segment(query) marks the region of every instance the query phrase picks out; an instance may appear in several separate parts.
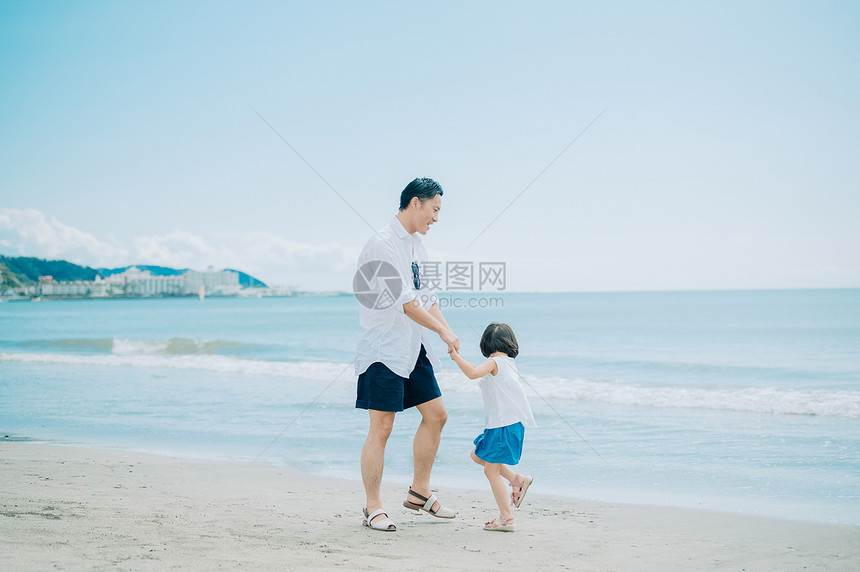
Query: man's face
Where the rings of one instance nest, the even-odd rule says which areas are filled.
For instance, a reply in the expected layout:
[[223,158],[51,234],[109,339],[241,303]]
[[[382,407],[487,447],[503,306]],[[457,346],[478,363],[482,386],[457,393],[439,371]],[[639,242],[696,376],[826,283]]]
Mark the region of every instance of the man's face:
[[431,199],[426,200],[423,204],[419,203],[419,207],[416,212],[414,221],[416,229],[420,234],[425,235],[429,229],[431,225],[438,221],[438,214],[441,208],[442,196],[437,194]]

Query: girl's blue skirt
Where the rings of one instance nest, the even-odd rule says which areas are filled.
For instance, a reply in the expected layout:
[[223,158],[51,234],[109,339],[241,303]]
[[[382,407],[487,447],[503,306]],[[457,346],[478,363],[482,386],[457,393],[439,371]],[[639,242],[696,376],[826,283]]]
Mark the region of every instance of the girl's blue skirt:
[[475,449],[475,455],[486,462],[491,463],[501,463],[509,465],[515,465],[519,463],[522,453],[524,434],[524,425],[518,422],[512,425],[490,429],[485,429],[483,433],[474,439]]

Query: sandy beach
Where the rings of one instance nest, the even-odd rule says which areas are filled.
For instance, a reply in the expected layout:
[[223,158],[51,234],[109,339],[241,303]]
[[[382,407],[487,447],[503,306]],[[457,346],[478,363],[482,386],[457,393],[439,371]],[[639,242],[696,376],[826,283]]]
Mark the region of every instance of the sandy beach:
[[514,568],[596,570],[855,570],[860,559],[860,527],[834,525],[685,509],[613,504],[540,495],[539,478],[518,511],[516,533],[485,533],[480,524],[495,512],[489,492],[441,488],[437,494],[449,506],[460,511],[457,520],[444,521],[402,509],[403,486],[384,485],[383,495],[399,530],[395,533],[374,532],[361,525],[362,490],[359,482],[310,476],[287,468],[239,462],[190,460],[136,453],[6,442],[0,444],[0,570],[88,569],[103,570],[222,569],[407,569],[480,570],[507,567]]

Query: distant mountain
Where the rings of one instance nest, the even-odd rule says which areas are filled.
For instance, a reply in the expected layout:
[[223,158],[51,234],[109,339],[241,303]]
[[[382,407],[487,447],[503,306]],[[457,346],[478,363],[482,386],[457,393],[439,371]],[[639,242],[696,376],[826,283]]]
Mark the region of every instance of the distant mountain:
[[[0,255],[0,283],[7,286],[18,287],[37,282],[40,276],[52,276],[55,281],[93,281],[98,276],[106,277],[126,271],[130,266],[109,269],[105,268],[96,269],[89,267],[81,266],[62,260],[56,260],[52,261],[29,257],[9,257]],[[148,271],[155,276],[174,276],[181,275],[189,271],[188,269],[176,269],[168,267],[149,265],[133,265],[141,270]],[[243,287],[268,287],[265,283],[243,272],[231,269],[226,270],[239,274],[239,284]]]
[[7,283],[12,283],[16,280],[24,285],[37,282],[39,277],[49,275],[58,281],[75,281],[82,280],[93,281],[100,272],[90,267],[80,266],[63,260],[51,261],[29,257],[14,257],[0,256],[0,266],[4,267],[7,271],[1,271]]
[[267,288],[268,286],[261,281],[243,272],[237,270],[229,269],[223,270],[236,273],[239,275],[239,284],[244,288]]
[[22,282],[18,274],[13,272],[4,264],[0,262],[0,285],[5,287],[20,288],[24,287],[27,283]]

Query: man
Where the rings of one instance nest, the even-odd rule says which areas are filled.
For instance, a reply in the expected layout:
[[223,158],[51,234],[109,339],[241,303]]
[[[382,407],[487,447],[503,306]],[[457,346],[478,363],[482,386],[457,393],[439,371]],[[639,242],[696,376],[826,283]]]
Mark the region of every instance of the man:
[[369,432],[361,454],[361,471],[366,494],[365,525],[375,530],[395,531],[396,527],[382,507],[380,493],[385,447],[393,426],[396,412],[416,406],[423,418],[413,439],[414,472],[412,485],[403,504],[410,509],[423,510],[439,518],[454,518],[457,513],[442,506],[430,490],[430,475],[447,414],[434,373],[441,365],[429,343],[428,330],[437,333],[450,350],[459,350],[459,342],[441,313],[435,293],[422,283],[421,268],[428,258],[418,234],[425,235],[438,218],[443,190],[435,180],[421,177],[412,181],[401,193],[400,210],[390,222],[368,241],[359,257],[356,278],[356,294],[359,300],[360,331],[355,364],[358,377],[356,408],[368,409],[370,421]]

